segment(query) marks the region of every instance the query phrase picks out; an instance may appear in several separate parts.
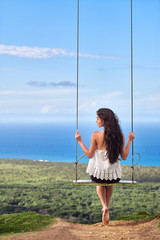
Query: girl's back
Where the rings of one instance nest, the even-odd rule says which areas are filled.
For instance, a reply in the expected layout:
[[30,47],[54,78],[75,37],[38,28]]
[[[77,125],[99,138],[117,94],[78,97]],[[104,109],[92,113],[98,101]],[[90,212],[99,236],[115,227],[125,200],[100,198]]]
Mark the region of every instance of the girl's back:
[[99,150],[107,149],[106,148],[106,143],[104,139],[104,130],[102,131],[98,131],[94,132],[95,136],[96,143],[98,151]]

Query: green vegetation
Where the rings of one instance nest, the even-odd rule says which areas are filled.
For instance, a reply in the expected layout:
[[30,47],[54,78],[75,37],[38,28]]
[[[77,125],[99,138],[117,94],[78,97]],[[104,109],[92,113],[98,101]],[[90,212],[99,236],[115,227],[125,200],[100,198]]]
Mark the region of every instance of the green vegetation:
[[[83,187],[75,187],[72,185],[72,181],[75,175],[74,170],[74,163],[43,162],[27,160],[9,159],[0,159],[0,167],[1,171],[0,178],[0,214],[23,213],[23,212],[32,211],[46,215],[48,214],[54,217],[59,217],[67,219],[71,221],[87,224],[97,223],[101,221],[101,206],[95,187],[91,187],[87,186]],[[160,196],[160,167],[146,167],[138,166],[135,170],[136,175],[135,178],[139,183],[137,187],[121,187],[115,186],[110,206],[110,214],[111,220],[115,220],[121,216],[132,216],[139,212],[146,212],[151,215],[159,214],[160,210],[160,206],[159,202]],[[131,170],[130,166],[122,165],[123,179],[131,179]],[[79,164],[78,172],[82,179],[88,179],[88,176],[85,172],[86,164]]]
[[157,215],[152,215],[144,211],[140,212],[138,212],[135,214],[131,216],[122,216],[117,218],[117,220],[127,220],[142,221],[146,221],[151,220],[157,217],[159,215],[155,214]]
[[26,213],[16,214],[9,214],[1,215],[0,218],[0,234],[6,234],[4,235],[11,233],[18,233],[29,232],[41,229],[54,223],[56,221],[50,216],[44,216],[36,213],[30,212],[24,212]]
[[[58,217],[64,218],[86,224],[93,223],[101,221],[101,205],[98,197],[96,193],[95,187],[73,187],[71,182],[57,182],[57,181],[50,184],[8,184],[1,184],[0,187],[0,214],[11,213],[18,213],[28,211],[33,211],[44,214],[49,214],[53,216]],[[113,220],[120,216],[127,215],[129,216],[134,214],[138,211],[144,211],[148,212],[153,215],[160,212],[160,207],[159,203],[160,195],[160,188],[159,184],[140,184],[136,187],[114,187],[114,193],[111,201],[110,208],[110,216]]]

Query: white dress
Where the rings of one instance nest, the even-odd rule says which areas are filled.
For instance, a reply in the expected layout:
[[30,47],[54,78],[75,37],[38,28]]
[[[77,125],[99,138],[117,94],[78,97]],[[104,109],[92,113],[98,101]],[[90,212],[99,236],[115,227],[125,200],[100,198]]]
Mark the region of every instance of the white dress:
[[106,149],[102,150],[100,150],[96,149],[94,154],[92,158],[89,161],[88,166],[86,172],[90,174],[90,176],[92,175],[98,179],[104,180],[116,180],[117,178],[121,178],[122,173],[120,164],[120,160],[118,158],[117,162],[116,162],[112,164],[110,163],[106,153],[107,153]]

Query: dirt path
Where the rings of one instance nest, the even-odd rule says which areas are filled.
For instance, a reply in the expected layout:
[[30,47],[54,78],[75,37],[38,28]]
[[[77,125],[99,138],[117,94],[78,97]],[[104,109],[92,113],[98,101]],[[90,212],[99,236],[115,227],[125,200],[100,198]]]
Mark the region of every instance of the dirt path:
[[101,223],[99,223],[92,225],[85,225],[70,223],[62,219],[58,219],[56,224],[49,227],[45,229],[35,232],[27,233],[23,234],[0,238],[0,239],[5,240],[160,240],[160,229],[157,227],[160,219],[155,219],[149,222],[136,224],[131,221],[111,221],[109,225],[105,226]]

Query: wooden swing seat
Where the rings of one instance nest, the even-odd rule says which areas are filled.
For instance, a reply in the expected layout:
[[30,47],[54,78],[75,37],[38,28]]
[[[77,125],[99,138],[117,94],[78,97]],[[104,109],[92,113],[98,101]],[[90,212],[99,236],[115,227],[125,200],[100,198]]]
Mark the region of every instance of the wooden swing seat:
[[73,182],[73,186],[109,186],[113,185],[118,186],[137,186],[137,182],[136,181],[120,180],[120,182],[116,183],[98,183],[94,182],[91,180],[74,180]]

